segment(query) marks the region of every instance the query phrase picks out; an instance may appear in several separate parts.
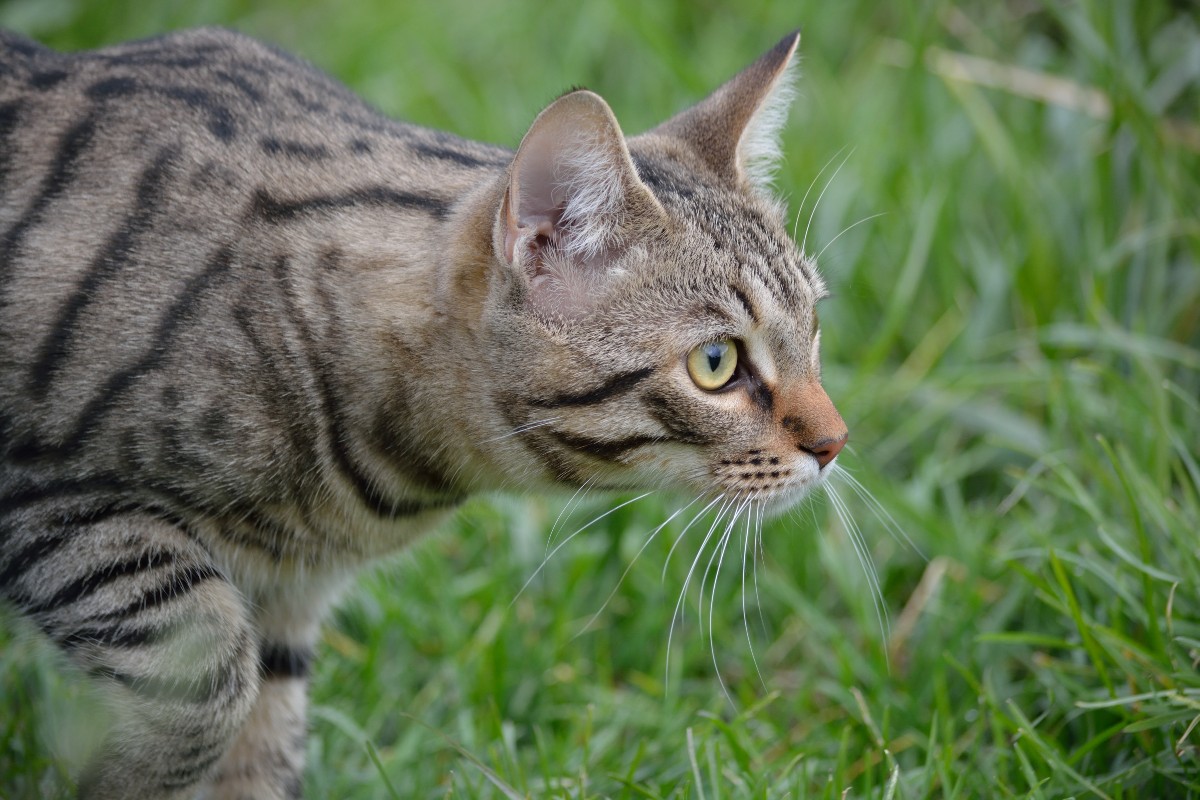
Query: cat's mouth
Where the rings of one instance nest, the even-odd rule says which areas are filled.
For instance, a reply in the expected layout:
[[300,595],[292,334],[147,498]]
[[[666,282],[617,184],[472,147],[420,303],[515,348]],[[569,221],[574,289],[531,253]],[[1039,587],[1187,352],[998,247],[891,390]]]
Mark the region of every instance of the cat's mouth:
[[757,505],[761,505],[764,515],[777,516],[795,506],[825,481],[829,471],[810,455],[784,456],[764,450],[750,450],[738,456],[722,458],[712,466],[712,474],[719,491],[735,499],[748,500]]
[[761,450],[751,450],[742,456],[720,459],[713,469],[713,476],[722,488],[737,495],[754,496],[772,496],[784,491],[792,484],[807,477],[802,464],[792,463],[777,455],[771,455]]
[[694,476],[692,480],[685,479],[684,486],[690,489],[699,489],[703,495],[718,497],[735,505],[746,503],[760,508],[765,516],[774,517],[784,513],[801,502],[824,483],[833,470],[831,462],[823,468],[813,456],[801,453],[790,457],[763,450],[751,450],[737,456],[722,457],[698,470],[689,470],[671,459],[655,459],[643,464],[639,473],[645,478],[656,472],[659,480],[669,485],[675,483],[663,477],[672,473]]
[[720,503],[743,504],[757,508],[764,517],[774,518],[794,508],[824,484],[836,470],[836,460],[822,465],[812,455],[800,454],[790,457],[772,455],[765,451],[755,450],[738,457],[721,458],[714,463],[696,455],[681,459],[678,454],[649,453],[628,466],[630,471],[614,472],[610,470],[574,484],[614,490],[634,491],[658,488],[677,491],[696,492],[698,497],[716,498]]

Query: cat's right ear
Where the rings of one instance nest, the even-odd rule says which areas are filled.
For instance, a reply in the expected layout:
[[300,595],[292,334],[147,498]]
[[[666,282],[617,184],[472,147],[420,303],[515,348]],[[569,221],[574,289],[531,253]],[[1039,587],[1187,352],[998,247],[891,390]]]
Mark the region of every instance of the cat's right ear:
[[728,81],[700,103],[682,112],[654,129],[652,133],[671,137],[685,143],[719,176],[732,183],[746,185],[768,196],[772,177],[781,155],[780,131],[786,121],[792,98],[796,58],[800,35],[798,30],[786,36],[755,62]]
[[531,302],[544,313],[569,317],[585,309],[603,280],[607,267],[635,227],[641,227],[664,214],[657,201],[639,179],[617,120],[604,100],[590,91],[578,90],[562,96],[540,113],[523,139],[512,164],[500,212],[496,237],[497,251],[510,266],[522,269],[530,282]]

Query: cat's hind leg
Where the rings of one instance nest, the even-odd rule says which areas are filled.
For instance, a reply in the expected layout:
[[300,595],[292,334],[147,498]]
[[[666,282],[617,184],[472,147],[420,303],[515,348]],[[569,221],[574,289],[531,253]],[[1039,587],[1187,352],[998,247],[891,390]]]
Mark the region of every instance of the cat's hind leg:
[[59,505],[39,515],[31,509],[4,514],[3,552],[0,556],[0,592],[66,651],[68,658],[95,679],[114,714],[114,725],[81,775],[79,793],[82,798],[184,799],[193,797],[233,742],[258,693],[260,684],[257,636],[244,598],[213,563],[204,547],[177,526],[145,513],[90,509],[71,514]]

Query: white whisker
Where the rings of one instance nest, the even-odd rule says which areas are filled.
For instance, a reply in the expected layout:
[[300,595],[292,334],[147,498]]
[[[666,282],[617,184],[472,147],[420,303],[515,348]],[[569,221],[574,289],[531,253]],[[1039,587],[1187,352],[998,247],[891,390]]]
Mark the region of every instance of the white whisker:
[[725,496],[723,493],[718,495],[696,514],[691,521],[680,532],[672,544],[665,559],[660,580],[665,581],[665,574],[672,556],[687,531],[715,504]]
[[556,546],[543,560],[522,586],[509,605],[510,609],[526,589],[558,551],[568,544],[571,540],[589,527],[605,517],[624,507],[653,494],[653,491],[649,491],[630,499],[599,515],[578,529]]
[[813,260],[819,262],[821,257],[825,251],[843,235],[859,225],[879,217],[887,214],[889,212],[878,212],[878,213],[868,216],[846,227],[828,242],[818,253]]
[[552,424],[558,421],[558,418],[549,418],[526,423],[517,426],[510,431],[499,435],[482,440],[482,443],[488,443],[497,441],[516,436],[537,428]]
[[[843,500],[832,485],[826,483],[827,494],[851,542],[870,587],[875,611],[884,643],[890,638],[890,626],[879,579],[865,541]],[[884,650],[885,660],[888,658],[885,646]]]
[[796,238],[799,218],[805,206],[808,197],[817,182],[833,162],[836,159],[846,150],[849,145],[843,145],[837,152],[830,157],[810,183],[797,209],[792,232],[792,240]]
[[[722,504],[708,531],[707,531],[687,572],[676,604],[674,617],[679,616],[681,623],[683,618],[681,611],[681,605],[697,565],[702,556],[704,551],[725,514],[733,507],[734,500],[730,499]],[[670,642],[670,634],[669,633],[668,646]]]
[[[713,634],[713,627],[715,604],[715,597],[719,581],[719,577],[728,545],[741,514],[745,511],[752,500],[748,497],[736,510],[714,550],[714,556],[718,555],[710,593],[708,621],[710,650],[716,676],[718,683],[726,697],[727,701],[736,709],[736,705],[721,674],[715,648],[715,638]],[[702,604],[703,598],[704,578],[702,578],[700,592]],[[700,615],[703,619],[703,612],[701,608]],[[706,567],[705,578],[708,570]]]
[[697,502],[701,497],[697,497],[686,505],[678,509],[668,517],[650,533],[629,564],[625,569],[612,590],[602,605],[586,622],[574,639],[586,632],[606,608],[615,596],[617,592],[639,558],[655,539],[658,533],[666,527],[670,522]]
[[[752,662],[761,685],[766,692],[767,687],[756,657],[749,626],[746,599],[746,574],[752,527],[756,519],[756,510],[752,502],[750,512],[746,518],[746,525],[743,543],[741,566],[741,599],[743,623]],[[759,609],[761,615],[761,607]]]
[[556,537],[559,526],[569,515],[568,509],[570,509],[575,502],[577,498],[581,501],[586,496],[587,488],[593,481],[595,477],[588,477],[577,489],[560,511],[553,525],[547,538],[545,549],[545,553],[548,553]]
[[[698,617],[702,623],[704,616],[704,592],[708,576],[721,550],[722,544],[725,543],[730,531],[745,508],[747,500],[734,507],[734,512],[725,529],[717,538],[717,542],[702,574],[702,579],[699,589]],[[711,608],[710,610],[710,621],[711,619]]]
[[845,468],[835,462],[833,474],[845,480],[852,490],[863,500],[892,536],[899,542],[906,545],[919,555],[924,561],[929,562],[929,558],[909,536],[889,512],[873,495],[868,489]]
[[767,630],[759,588],[758,577],[758,566],[760,559],[765,567],[765,552],[762,534],[764,508],[760,502],[755,524],[755,540],[754,544],[757,554],[757,558],[753,558],[753,579],[757,611],[764,634]]
[[841,161],[826,183],[813,206],[800,249],[802,253],[807,253],[806,244],[808,235],[817,210],[824,195],[840,171],[853,153],[853,148]]
[[721,505],[708,531],[702,541],[695,558],[689,567],[675,606],[669,628],[667,646],[665,672],[666,670],[665,687],[669,687],[670,669],[669,669],[671,649],[676,622],[682,623],[682,609],[685,596],[696,566],[713,533],[719,525],[722,518],[728,511],[733,501],[727,499]]

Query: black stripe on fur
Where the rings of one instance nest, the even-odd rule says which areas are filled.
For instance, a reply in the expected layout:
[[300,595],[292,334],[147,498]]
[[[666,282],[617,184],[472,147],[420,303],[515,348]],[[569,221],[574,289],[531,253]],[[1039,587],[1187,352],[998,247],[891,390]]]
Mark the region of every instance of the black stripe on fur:
[[264,644],[260,652],[260,671],[264,679],[303,679],[308,677],[314,655],[312,649],[307,647],[294,647],[278,644]]

